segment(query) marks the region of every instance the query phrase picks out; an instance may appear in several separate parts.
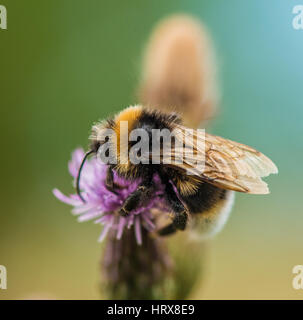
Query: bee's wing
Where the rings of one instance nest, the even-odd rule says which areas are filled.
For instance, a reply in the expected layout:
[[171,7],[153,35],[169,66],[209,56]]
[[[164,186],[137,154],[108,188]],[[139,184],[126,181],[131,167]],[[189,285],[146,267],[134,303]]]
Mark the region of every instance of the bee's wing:
[[[269,193],[267,185],[261,178],[273,173],[277,173],[278,169],[270,159],[260,152],[246,145],[216,136],[209,134],[200,134],[195,130],[189,130],[182,126],[178,126],[178,139],[184,142],[183,148],[175,148],[171,150],[172,154],[177,158],[184,158],[184,161],[177,164],[173,164],[173,167],[181,169],[182,171],[186,170],[188,174],[198,176],[202,180],[224,189],[228,189],[241,192],[255,194],[265,194]],[[198,153],[205,157],[204,171],[197,171],[197,166],[196,162]],[[193,148],[195,154],[186,156],[188,148]],[[191,135],[193,139],[188,139]]]

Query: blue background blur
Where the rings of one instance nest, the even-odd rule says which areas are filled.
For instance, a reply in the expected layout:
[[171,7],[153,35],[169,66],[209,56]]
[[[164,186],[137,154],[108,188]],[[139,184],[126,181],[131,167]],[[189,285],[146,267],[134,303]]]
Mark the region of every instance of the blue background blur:
[[303,30],[297,31],[292,28],[292,8],[302,0],[251,0],[123,1],[72,0],[24,1],[0,0],[0,4],[5,5],[8,12],[8,30],[0,30],[0,44],[1,170],[0,263],[8,268],[8,289],[0,292],[0,298],[37,298],[79,299],[98,298],[100,246],[96,241],[101,228],[91,223],[78,224],[67,207],[52,196],[51,190],[56,186],[66,193],[72,191],[71,179],[67,171],[67,162],[73,149],[78,146],[86,146],[90,127],[93,122],[137,102],[133,93],[139,80],[139,73],[143,47],[155,23],[168,14],[184,12],[200,18],[209,29],[216,47],[222,94],[220,112],[211,129],[213,133],[253,146],[272,158],[279,168],[279,175],[268,178],[271,191],[270,196],[251,196],[239,194],[231,218],[226,227],[213,242],[209,251],[205,282],[193,292],[192,298],[257,299],[303,298],[303,290],[292,289],[293,265],[303,264],[302,205],[303,119]]

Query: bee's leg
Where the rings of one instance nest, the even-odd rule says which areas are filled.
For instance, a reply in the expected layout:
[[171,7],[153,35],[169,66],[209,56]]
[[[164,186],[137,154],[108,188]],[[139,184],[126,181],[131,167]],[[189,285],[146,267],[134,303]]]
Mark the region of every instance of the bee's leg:
[[151,195],[154,190],[154,185],[151,177],[149,177],[143,181],[133,193],[131,193],[125,201],[119,213],[123,216],[127,216],[131,211],[137,209],[140,204],[143,203],[149,199]]
[[105,183],[107,189],[113,193],[116,194],[118,193],[115,191],[114,184],[114,178],[113,171],[111,167],[108,167],[107,172]]
[[186,209],[176,194],[176,193],[172,185],[169,181],[167,181],[165,191],[167,200],[171,207],[173,211],[174,215],[173,221],[173,225],[176,229],[183,230],[186,228],[188,214]]
[[175,223],[172,223],[164,227],[157,231],[157,234],[161,236],[165,236],[170,235],[176,232],[177,230],[174,224]]

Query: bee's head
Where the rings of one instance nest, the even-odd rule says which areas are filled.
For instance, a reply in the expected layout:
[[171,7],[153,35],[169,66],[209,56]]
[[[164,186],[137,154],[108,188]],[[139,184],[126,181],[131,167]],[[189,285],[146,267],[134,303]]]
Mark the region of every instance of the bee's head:
[[[130,174],[134,175],[138,168],[138,164],[145,164],[150,162],[152,144],[157,143],[157,139],[153,137],[153,130],[157,129],[161,130],[165,129],[171,131],[174,129],[175,125],[180,123],[180,118],[174,113],[169,114],[161,113],[157,111],[138,106],[134,106],[123,110],[113,118],[96,124],[92,129],[92,133],[90,138],[92,142],[91,147],[92,152],[96,153],[103,163],[113,165],[114,169],[123,176],[127,178]],[[159,138],[158,144],[161,145],[161,139]]]
[[127,169],[130,170],[131,165],[128,152],[131,146],[129,137],[131,133],[136,127],[142,113],[142,106],[135,106],[125,109],[113,118],[100,122],[93,126],[91,137],[91,150],[96,153],[103,163],[113,164],[118,171],[123,171]]
[[114,119],[109,119],[96,124],[92,127],[92,132],[90,138],[91,141],[90,145],[90,149],[93,153],[97,154],[101,147],[110,140],[112,139],[112,136],[111,131],[114,128],[115,124],[113,120]]
[[[135,178],[140,176],[141,168],[141,164],[149,163],[150,159],[150,152],[152,146],[156,141],[161,146],[161,138],[155,140],[152,135],[154,129],[166,129],[173,130],[175,125],[181,123],[181,119],[174,113],[167,114],[152,110],[147,109],[140,106],[132,106],[122,111],[113,118],[95,124],[92,128],[90,151],[85,156],[79,170],[77,186],[79,192],[79,180],[82,167],[89,154],[97,154],[99,159],[104,163],[110,165],[122,176],[126,178]],[[139,146],[136,144],[140,141]]]

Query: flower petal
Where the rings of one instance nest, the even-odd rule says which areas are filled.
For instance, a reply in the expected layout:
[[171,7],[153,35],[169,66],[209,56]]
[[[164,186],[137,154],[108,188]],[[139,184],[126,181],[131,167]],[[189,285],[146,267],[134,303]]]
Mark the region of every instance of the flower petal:
[[82,222],[91,220],[96,218],[103,214],[100,210],[94,209],[92,209],[92,210],[82,215],[77,219],[79,221],[77,222]]
[[142,239],[141,228],[140,217],[138,216],[136,216],[135,221],[135,234],[137,243],[140,245],[142,244]]
[[110,220],[104,227],[98,240],[98,242],[102,242],[106,236],[110,229],[114,221],[114,216],[112,216]]
[[151,221],[147,215],[148,214],[142,214],[142,217],[144,221],[145,221],[147,225],[149,230],[151,230],[155,229],[155,224]]
[[81,214],[86,213],[93,209],[96,210],[96,209],[100,210],[96,205],[88,203],[84,203],[84,205],[82,202],[82,204],[72,209],[72,214],[77,215]]
[[125,224],[126,226],[126,218],[122,217],[120,217],[119,222],[118,229],[116,237],[117,240],[120,240],[122,236],[124,229]]
[[83,202],[81,200],[77,200],[73,198],[67,196],[62,193],[62,192],[55,188],[54,190],[53,188],[53,194],[54,194],[56,198],[65,203],[73,206],[77,206]]
[[75,178],[77,177],[80,166],[85,154],[83,149],[81,148],[77,148],[72,154],[72,159],[69,161],[68,166],[70,174]]

